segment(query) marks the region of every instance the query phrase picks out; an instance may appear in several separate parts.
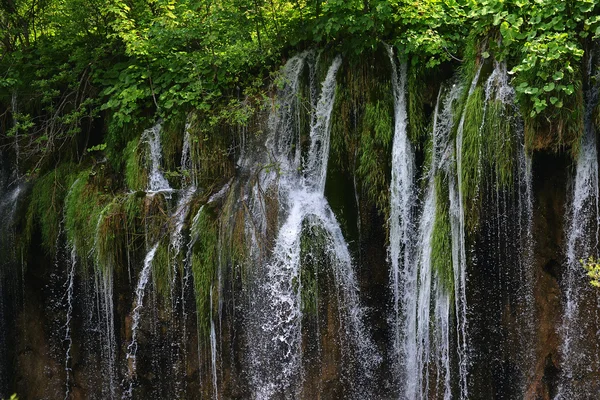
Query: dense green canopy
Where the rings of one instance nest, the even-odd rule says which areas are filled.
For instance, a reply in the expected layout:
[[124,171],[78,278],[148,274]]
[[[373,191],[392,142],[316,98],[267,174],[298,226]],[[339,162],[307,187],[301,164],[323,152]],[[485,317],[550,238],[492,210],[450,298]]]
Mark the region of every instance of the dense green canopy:
[[118,124],[134,123],[155,112],[165,117],[194,108],[207,111],[216,121],[223,118],[243,121],[247,114],[239,100],[260,95],[270,74],[292,53],[307,47],[332,47],[351,56],[375,48],[383,41],[396,46],[400,54],[415,66],[431,68],[446,62],[460,64],[490,57],[508,64],[526,117],[533,119],[567,116],[573,111],[570,105],[579,92],[585,50],[600,33],[600,8],[596,0],[299,0],[1,0],[0,5],[0,95],[4,123],[9,135],[18,134],[25,154],[40,155],[61,146],[67,140],[90,126],[89,122],[105,109]]

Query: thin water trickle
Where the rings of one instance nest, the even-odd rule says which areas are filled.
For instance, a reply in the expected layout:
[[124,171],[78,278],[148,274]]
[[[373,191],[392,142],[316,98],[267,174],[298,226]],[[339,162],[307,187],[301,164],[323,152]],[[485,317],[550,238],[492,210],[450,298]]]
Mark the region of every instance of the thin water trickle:
[[71,375],[72,371],[71,362],[71,352],[73,341],[71,334],[71,323],[73,316],[74,283],[77,257],[74,245],[71,250],[71,258],[68,266],[67,285],[67,290],[66,294],[67,302],[67,311],[65,327],[65,334],[64,339],[67,343],[67,346],[65,358],[65,372],[66,376],[65,391],[65,400],[67,400],[71,391]]
[[[212,376],[213,396],[213,400],[218,400],[219,396],[218,395],[217,365],[217,341],[214,320],[212,313],[212,308],[211,306],[210,325],[210,338],[211,360],[211,372]],[[212,305],[213,301],[212,296],[213,292],[213,288],[211,288],[210,295],[210,302]]]
[[164,176],[161,169],[162,158],[161,131],[161,123],[160,121],[152,127],[144,131],[141,138],[148,143],[150,152],[149,153],[151,164],[148,180],[148,191],[153,192],[167,192],[172,190],[167,180]]
[[123,398],[131,398],[133,389],[133,383],[136,373],[137,366],[136,363],[136,356],[138,347],[137,338],[138,332],[146,289],[151,273],[153,260],[159,245],[158,241],[148,252],[145,257],[143,267],[140,273],[135,293],[136,294],[135,303],[132,313],[131,341],[127,348],[127,353],[126,358],[129,375],[129,388],[123,392]]
[[[462,179],[462,158],[463,134],[466,114],[464,110],[457,131],[455,152],[456,162],[456,184],[451,184],[451,212],[456,218],[451,218],[453,255],[457,258],[453,259],[455,297],[455,302],[457,325],[459,379],[460,399],[468,399],[468,368],[469,364],[467,306],[466,286],[467,274],[467,262],[465,220],[464,197]],[[468,95],[472,95],[479,80],[482,64],[480,64],[477,69],[469,88]]]
[[[590,287],[579,260],[591,256],[598,257],[598,236],[600,213],[598,213],[599,201],[599,180],[597,142],[593,119],[593,111],[598,101],[598,85],[593,85],[586,92],[586,106],[584,118],[584,130],[577,159],[573,186],[566,223],[566,265],[562,287],[563,293],[563,310],[562,321],[559,331],[562,340],[560,350],[563,360],[558,393],[555,398],[559,400],[590,396],[585,387],[577,388],[574,384],[577,375],[598,367],[598,362],[595,355],[600,350],[598,345],[590,346],[590,340],[596,337],[588,338],[590,325],[597,322],[598,310],[586,311],[586,306],[581,306],[581,302],[597,297]],[[592,78],[591,55],[588,67],[588,78]]]

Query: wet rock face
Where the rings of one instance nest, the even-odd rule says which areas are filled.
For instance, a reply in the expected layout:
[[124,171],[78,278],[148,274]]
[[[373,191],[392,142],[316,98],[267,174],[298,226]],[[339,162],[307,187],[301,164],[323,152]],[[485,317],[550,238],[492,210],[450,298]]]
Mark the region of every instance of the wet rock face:
[[[303,170],[311,148],[311,124],[320,88],[310,87],[311,70],[296,71],[305,82],[289,94],[279,123],[287,126],[271,138],[284,148],[276,157],[265,138],[244,132],[244,151],[234,173],[234,154],[219,152],[223,168],[211,166],[204,177],[211,183],[194,201],[210,209],[211,217],[204,229],[213,231],[215,252],[189,246],[213,263],[214,272],[205,265],[172,287],[168,268],[161,269],[168,277],[152,275],[147,284],[137,334],[136,372],[130,355],[136,287],[147,248],[172,229],[172,200],[139,192],[162,221],[140,236],[129,267],[116,272],[111,285],[113,349],[105,348],[106,321],[96,315],[105,312],[106,299],[99,301],[99,279],[91,269],[82,268],[76,277],[69,368],[65,365],[67,351],[65,293],[68,272],[65,254],[49,256],[39,249],[28,254],[26,276],[12,286],[14,306],[2,308],[15,320],[9,339],[10,386],[24,398],[62,398],[77,399],[120,398],[131,382],[133,398],[199,398],[246,399],[256,397],[262,382],[274,384],[276,390],[266,397],[276,399],[382,399],[406,397],[397,361],[406,355],[393,346],[396,332],[390,266],[390,150],[393,120],[378,118],[393,111],[389,65],[385,55],[360,66],[360,75],[342,66],[337,83],[331,80],[329,89],[346,96],[333,105],[332,146],[323,196],[317,196],[314,187],[302,192],[311,202],[294,199],[310,171]],[[561,348],[561,326],[565,304],[565,217],[569,203],[573,162],[567,155],[539,151],[533,154],[531,258],[525,259],[524,229],[522,188],[498,189],[496,178],[482,177],[476,206],[479,222],[468,226],[462,238],[467,248],[466,314],[468,339],[468,399],[505,399],[552,400],[558,393],[566,370]],[[437,303],[425,301],[412,318],[420,320],[419,350],[413,356],[427,356],[421,362],[425,378],[415,383],[429,399],[460,398],[458,337],[462,335],[455,297],[448,301],[447,322],[434,320],[444,313],[434,309],[444,297]],[[426,145],[416,150],[414,219],[411,243],[423,245],[418,217],[431,217],[423,213],[428,181]],[[581,315],[586,316],[581,332],[592,347],[597,340],[597,294],[591,289],[582,292]],[[575,394],[600,392],[598,368],[582,365],[574,369],[570,384]],[[285,386],[277,380],[289,357],[275,352],[285,339],[287,323],[297,329],[292,346],[299,359]],[[292,242],[301,244],[298,253],[292,246],[276,248],[280,232],[294,205],[301,206],[301,221]],[[356,336],[365,331],[373,346],[367,348],[383,360],[366,373]],[[436,193],[448,204],[455,165],[446,164]],[[286,287],[278,306],[271,305],[276,296],[268,289],[270,273]],[[272,160],[292,156],[299,147],[303,151],[284,171]],[[113,386],[107,389],[106,362],[114,356]],[[359,170],[362,147],[371,146],[364,161],[376,160],[372,167]],[[436,115],[434,83],[430,85],[428,119]],[[345,306],[360,303],[365,330],[351,318],[358,309]],[[418,270],[414,279],[421,284],[423,274],[436,277],[440,270]],[[177,293],[177,298],[164,298],[160,292],[160,278],[167,289]],[[450,164],[456,143],[449,143],[443,157]],[[193,223],[191,215],[183,228],[187,241]],[[161,262],[170,266],[174,259],[165,251]],[[269,270],[276,255],[282,271]],[[455,137],[449,120],[445,140]],[[219,143],[226,149],[239,147],[240,143]],[[443,327],[448,345],[439,345]],[[268,131],[265,115],[258,131]],[[455,265],[447,263],[453,283]],[[323,135],[313,153],[320,151],[326,131]],[[206,206],[222,187],[222,195]],[[291,280],[284,274],[297,267]],[[183,269],[174,274],[180,278],[187,272]],[[345,282],[343,274],[356,276]],[[205,283],[196,288],[194,278]],[[488,64],[482,76],[491,74]],[[458,100],[458,88],[450,90]],[[414,265],[425,262],[415,256]],[[444,388],[446,376],[453,380]],[[366,122],[367,109],[373,120]],[[449,103],[448,114],[456,112]],[[279,185],[287,178],[289,187]]]
[[567,190],[569,163],[568,157],[538,153],[533,158],[534,188],[536,203],[534,217],[535,259],[535,275],[536,279],[535,294],[537,319],[536,346],[536,360],[535,369],[526,393],[526,399],[552,399],[556,393],[559,364],[559,339],[557,331],[560,323],[561,307],[561,295],[559,283],[562,272],[561,262],[564,256],[564,227],[567,202]]

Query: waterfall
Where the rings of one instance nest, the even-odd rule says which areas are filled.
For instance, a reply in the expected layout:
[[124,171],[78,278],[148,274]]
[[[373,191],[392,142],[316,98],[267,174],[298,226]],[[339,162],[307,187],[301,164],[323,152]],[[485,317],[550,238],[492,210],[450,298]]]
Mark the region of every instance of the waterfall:
[[[15,321],[10,319],[11,311],[17,307],[19,296],[24,300],[24,268],[22,264],[20,272],[15,262],[17,255],[14,247],[15,223],[16,212],[23,189],[23,185],[19,184],[8,191],[1,193],[0,202],[0,251],[2,251],[2,261],[0,265],[0,396],[10,395],[4,391],[9,389],[11,372],[11,368],[8,364],[11,352],[11,327]],[[3,189],[4,183],[0,180],[0,189]],[[20,283],[22,283],[23,292],[20,292]]]
[[127,348],[126,360],[127,360],[130,379],[129,389],[124,391],[123,398],[131,398],[133,386],[133,379],[136,373],[136,355],[138,346],[137,337],[141,316],[141,312],[143,305],[143,301],[145,294],[146,286],[149,281],[152,267],[152,263],[160,242],[157,242],[147,253],[145,257],[143,267],[140,273],[135,293],[135,304],[132,315],[131,341]]
[[[327,255],[338,290],[344,345],[353,349],[355,355],[346,354],[348,361],[354,359],[367,377],[380,360],[376,350],[370,341],[362,321],[364,312],[359,303],[357,292],[358,288],[353,268],[353,262],[339,225],[324,195],[330,140],[329,134],[331,113],[335,98],[336,74],[341,64],[341,59],[338,55],[333,61],[322,85],[310,131],[310,149],[301,175],[288,167],[296,165],[298,156],[290,152],[288,147],[274,147],[272,151],[286,173],[279,177],[279,196],[285,219],[278,232],[271,259],[266,268],[267,278],[263,286],[266,290],[267,310],[262,318],[263,344],[254,349],[251,362],[256,368],[253,374],[254,397],[260,399],[271,398],[277,394],[288,393],[291,397],[296,393],[303,378],[302,361],[302,322],[301,293],[302,289],[301,268],[301,239],[305,224],[323,229],[327,246]],[[298,135],[291,111],[295,109],[296,93],[303,57],[288,61],[285,72],[290,78],[291,84],[284,91],[291,103],[283,103],[284,111],[273,117],[271,127],[282,130],[272,132],[278,139],[269,143],[291,143]],[[365,389],[357,387],[357,392]]]
[[[468,399],[468,367],[469,363],[468,355],[467,316],[466,282],[467,276],[467,261],[465,237],[465,223],[464,194],[462,190],[462,156],[463,134],[465,118],[464,110],[457,130],[456,145],[456,186],[450,188],[451,195],[452,233],[453,261],[455,288],[455,302],[457,325],[460,399]],[[469,96],[473,93],[478,82],[483,64],[479,64],[468,91]]]
[[485,85],[485,99],[482,126],[486,123],[486,118],[494,116],[486,114],[492,105],[500,105],[501,113],[500,118],[510,126],[510,137],[505,137],[499,132],[486,133],[499,136],[482,140],[502,142],[502,147],[511,148],[511,157],[514,161],[511,166],[513,182],[507,186],[500,175],[503,166],[498,164],[500,156],[492,161],[492,168],[487,174],[487,203],[483,206],[490,210],[495,209],[495,215],[482,216],[488,237],[480,246],[487,245],[492,252],[486,260],[482,260],[479,266],[484,263],[494,268],[495,280],[494,297],[498,299],[497,312],[498,324],[502,318],[502,309],[508,305],[512,310],[513,320],[505,325],[511,324],[512,328],[503,333],[501,338],[490,339],[489,347],[501,340],[509,347],[514,342],[519,355],[517,359],[522,382],[513,382],[525,394],[536,369],[535,352],[536,307],[534,295],[535,284],[533,250],[535,241],[533,237],[533,205],[531,159],[525,148],[524,125],[517,106],[515,90],[510,86],[506,64],[502,62],[494,62],[494,68]]
[[[600,230],[598,157],[596,135],[593,119],[593,110],[598,101],[598,86],[595,84],[586,91],[586,107],[584,117],[584,130],[576,164],[575,174],[566,222],[566,251],[565,270],[562,284],[563,296],[563,313],[559,334],[561,338],[560,352],[563,359],[558,391],[555,400],[590,397],[597,388],[577,387],[574,383],[578,375],[597,371],[600,363],[597,357],[600,349],[597,343],[598,333],[593,331],[599,317],[597,309],[586,309],[585,302],[598,302],[598,296],[590,285],[579,260],[598,256],[598,230]],[[592,56],[588,68],[588,78],[592,78]],[[596,344],[591,346],[594,340]]]
[[[170,238],[170,247],[172,258],[172,273],[171,292],[173,323],[177,323],[178,319],[177,313],[181,306],[181,334],[178,338],[176,343],[177,351],[175,355],[176,363],[185,363],[186,357],[186,344],[187,340],[186,324],[187,316],[185,296],[188,288],[188,272],[185,258],[182,266],[180,256],[184,242],[183,229],[190,210],[191,201],[197,190],[197,181],[193,170],[191,158],[191,139],[189,130],[190,126],[190,122],[186,122],[182,149],[181,164],[182,179],[178,202],[171,217],[173,225]],[[183,390],[182,385],[185,385],[185,380],[180,378],[176,371],[177,379],[175,383],[177,396],[183,396]],[[180,293],[175,292],[179,289]]]
[[[435,390],[442,392],[445,399],[451,396],[450,376],[451,372],[450,357],[450,305],[452,293],[442,284],[440,276],[432,270],[432,245],[437,203],[446,200],[437,198],[435,183],[436,174],[449,173],[452,150],[450,140],[450,134],[454,121],[452,109],[462,91],[462,87],[454,84],[443,97],[444,88],[440,89],[434,110],[432,134],[431,161],[426,177],[427,181],[425,196],[417,226],[416,243],[410,245],[414,253],[405,256],[405,260],[415,260],[406,263],[401,275],[402,311],[403,317],[401,354],[403,369],[400,380],[404,399],[427,399],[430,392],[430,362],[434,361],[437,368],[436,386],[443,386]],[[390,237],[390,245],[401,243],[398,237]],[[390,235],[400,235],[400,230],[390,229]],[[432,335],[437,339],[433,344],[430,340]],[[399,203],[393,203],[392,208],[397,207]],[[430,315],[432,308],[435,314]]]
[[316,192],[324,193],[330,145],[330,133],[331,113],[334,105],[336,84],[335,78],[338,70],[341,64],[341,57],[337,56],[334,60],[327,73],[325,80],[322,85],[321,92],[315,111],[315,117],[311,125],[310,134],[310,148],[304,172],[305,180],[304,184]]
[[393,295],[394,345],[394,356],[398,361],[407,354],[402,355],[402,334],[403,328],[402,317],[408,311],[405,307],[408,303],[402,299],[401,290],[403,284],[408,284],[413,254],[413,226],[412,215],[415,195],[413,186],[414,176],[414,157],[413,150],[407,135],[407,119],[405,93],[406,79],[406,64],[401,64],[399,72],[397,68],[392,47],[386,45],[392,69],[392,82],[394,98],[394,132],[392,152],[392,162],[390,196],[390,233],[389,256],[391,263],[391,283]]
[[148,143],[150,152],[149,154],[151,163],[151,167],[149,172],[148,191],[152,192],[163,191],[170,191],[171,189],[168,182],[161,171],[162,153],[162,148],[160,135],[161,133],[161,123],[160,121],[152,127],[144,131],[142,135],[142,140],[144,140]]
[[64,339],[67,343],[67,346],[65,358],[65,367],[66,381],[65,385],[66,389],[65,394],[65,400],[69,398],[71,387],[71,383],[70,376],[72,372],[71,364],[71,352],[73,341],[71,335],[71,323],[73,315],[74,277],[75,279],[76,263],[76,250],[74,245],[71,250],[71,259],[68,266],[67,289],[66,293],[67,303],[67,313],[65,327],[65,334]]
[[[218,400],[219,396],[218,395],[217,364],[217,343],[215,327],[213,315],[211,306],[210,325],[210,337],[211,359],[211,369],[213,386],[213,390],[214,400]],[[213,291],[211,286],[210,297],[210,302],[212,305],[212,295]]]
[[[19,158],[20,160],[19,134],[18,129],[15,129],[14,134],[14,141],[15,161],[14,172],[18,180],[19,177]],[[19,123],[17,118],[18,110],[18,100],[17,93],[13,91],[11,98],[11,112],[13,119],[13,127],[17,127]]]

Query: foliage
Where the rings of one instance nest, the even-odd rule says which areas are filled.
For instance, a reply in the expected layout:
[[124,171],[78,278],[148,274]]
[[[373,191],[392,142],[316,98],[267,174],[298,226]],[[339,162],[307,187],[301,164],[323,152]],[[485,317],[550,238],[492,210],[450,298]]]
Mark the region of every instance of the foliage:
[[462,153],[461,178],[463,201],[466,210],[465,215],[466,219],[469,223],[469,228],[472,228],[476,223],[475,219],[478,214],[479,206],[479,198],[478,193],[481,177],[481,164],[482,134],[481,130],[482,122],[484,117],[483,112],[485,105],[484,93],[482,87],[477,87],[467,99],[464,114]]
[[138,137],[128,142],[123,152],[123,156],[125,157],[125,181],[126,185],[130,190],[139,191],[146,190],[148,178],[148,173],[144,166],[145,164],[143,156],[144,153],[140,147],[140,138]]
[[73,180],[73,176],[69,173],[76,167],[72,164],[64,163],[36,180],[31,192],[31,195],[26,217],[27,221],[26,224],[25,241],[28,243],[31,239],[34,230],[37,224],[40,230],[42,239],[42,246],[48,253],[52,254],[56,249],[56,245],[60,231],[63,218],[63,205],[65,197]]
[[[73,140],[81,149],[102,125],[97,123],[99,116],[108,114],[110,120],[107,140],[95,137],[93,144],[106,143],[106,153],[115,169],[122,165],[117,153],[134,138],[127,132],[160,116],[181,121],[191,109],[201,113],[204,134],[211,136],[228,124],[247,124],[253,98],[260,98],[272,73],[290,53],[306,47],[326,45],[354,56],[377,49],[382,41],[395,45],[402,59],[410,62],[412,67],[432,68],[448,62],[471,64],[479,57],[506,61],[511,69],[520,103],[530,123],[525,127],[547,129],[559,137],[558,142],[572,147],[576,142],[581,112],[582,63],[585,50],[600,33],[599,6],[595,0],[571,0],[566,2],[543,0],[484,0],[461,2],[454,0],[359,0],[345,1],[235,0],[213,1],[77,0],[13,0],[0,5],[0,88],[0,103],[11,119],[7,133],[19,143],[24,164],[33,171],[55,152],[64,151]],[[410,119],[421,120],[414,100],[417,81],[412,78],[409,82]],[[416,124],[410,137],[418,137],[423,126]],[[471,51],[473,41],[478,44],[475,51]]]
[[215,280],[217,271],[218,259],[218,236],[216,220],[211,210],[205,206],[201,208],[193,222],[192,228],[192,235],[196,240],[193,250],[192,259],[192,270],[194,281],[194,290],[196,302],[196,308],[199,334],[204,338],[208,337],[208,333],[210,328],[210,318],[212,314],[213,306],[211,301],[217,301],[217,288],[215,288]]
[[587,272],[587,275],[590,280],[590,284],[596,287],[600,287],[600,259],[596,259],[591,256],[586,260],[581,259],[580,262],[584,268]]
[[[103,225],[108,215],[110,219],[112,205],[109,194],[105,192],[104,188],[97,185],[99,178],[95,170],[89,169],[79,173],[71,186],[65,199],[65,229],[69,243],[74,246],[80,259],[84,262],[90,261],[96,261],[98,256],[98,238],[102,238],[111,225]],[[105,244],[105,251],[100,251],[100,261],[108,261],[109,244]],[[107,266],[103,264],[98,267]],[[93,256],[92,260],[88,256]]]
[[[582,79],[582,62],[585,48],[600,35],[600,27],[599,6],[595,0],[552,1],[536,0],[512,0],[508,1],[482,0],[470,12],[469,17],[474,20],[474,33],[489,37],[490,50],[498,60],[507,60],[512,67],[510,73],[515,76],[515,85],[519,101],[527,117],[526,129],[533,131],[546,128],[559,138],[554,142],[564,145],[576,146],[581,126],[580,121],[582,117],[580,88]],[[484,57],[489,56],[489,52],[483,52]]]
[[440,171],[435,175],[435,203],[436,205],[431,247],[431,265],[444,289],[453,296],[454,294],[454,275],[452,259],[452,252],[450,215],[449,192],[447,178],[444,173]]
[[367,197],[376,204],[379,210],[386,210],[389,203],[387,184],[387,163],[382,163],[382,159],[385,159],[384,154],[388,154],[391,147],[393,136],[393,123],[392,118],[393,112],[388,103],[378,101],[373,104],[369,103],[365,106],[365,112],[363,122],[363,130],[361,133],[359,141],[360,154],[357,172],[362,181],[367,192]]

